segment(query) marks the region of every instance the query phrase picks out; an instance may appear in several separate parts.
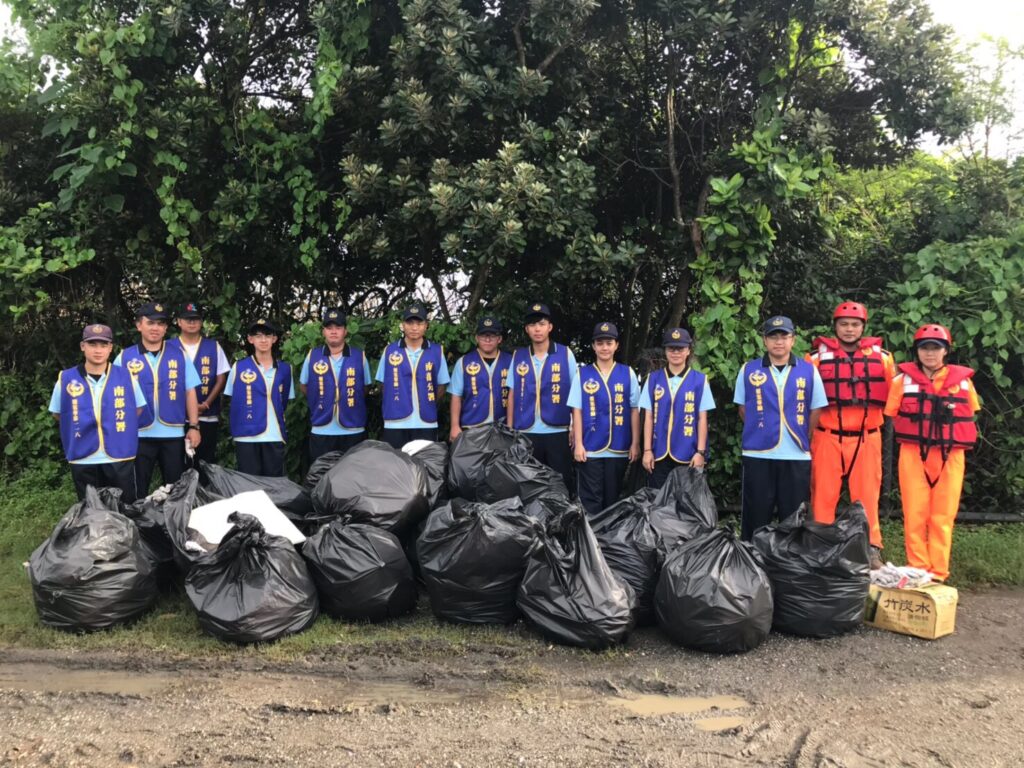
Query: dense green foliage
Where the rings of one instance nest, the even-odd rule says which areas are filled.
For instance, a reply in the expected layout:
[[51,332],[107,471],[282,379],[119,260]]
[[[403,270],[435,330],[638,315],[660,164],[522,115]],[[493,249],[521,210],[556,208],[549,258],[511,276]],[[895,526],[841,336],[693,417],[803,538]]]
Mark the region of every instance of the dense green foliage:
[[[739,364],[758,350],[757,322],[768,313],[787,312],[811,335],[840,297],[865,301],[875,309],[873,329],[902,351],[914,323],[925,318],[952,323],[964,362],[977,366],[986,408],[971,492],[977,503],[1001,503],[1020,496],[1024,480],[1020,459],[1020,176],[984,154],[953,163],[914,154],[926,134],[950,141],[978,122],[1002,121],[1000,88],[977,89],[978,72],[959,69],[949,30],[934,24],[923,0],[612,0],[349,0],[345,2],[13,0],[9,3],[27,31],[27,50],[6,50],[0,69],[0,422],[8,469],[57,455],[53,424],[41,410],[56,370],[77,360],[76,328],[103,318],[128,342],[132,307],[143,300],[198,298],[210,307],[214,328],[234,353],[245,318],[270,311],[290,330],[282,354],[296,364],[317,334],[315,321],[323,307],[338,304],[359,319],[352,331],[373,355],[397,333],[396,310],[413,295],[436,303],[432,334],[456,354],[470,342],[470,321],[484,306],[514,321],[527,301],[539,296],[556,309],[556,336],[586,355],[588,331],[595,319],[613,318],[623,330],[622,358],[646,368],[663,326],[682,324],[695,330],[700,365],[710,374],[720,406],[713,425],[716,483],[727,500],[735,490],[737,451],[730,388]],[[288,412],[296,437],[289,467],[297,469],[306,413],[298,402]]]

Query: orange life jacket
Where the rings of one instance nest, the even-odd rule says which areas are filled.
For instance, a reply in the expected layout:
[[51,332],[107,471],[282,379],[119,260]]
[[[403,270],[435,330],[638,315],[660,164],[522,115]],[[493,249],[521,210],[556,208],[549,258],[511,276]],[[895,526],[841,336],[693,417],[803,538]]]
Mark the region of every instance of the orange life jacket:
[[861,338],[859,348],[851,354],[843,350],[837,338],[818,337],[815,341],[812,359],[817,365],[830,406],[863,408],[869,406],[884,408],[887,400],[890,383],[885,365],[881,339],[876,337]]
[[975,374],[972,369],[962,366],[950,365],[939,389],[915,363],[901,363],[898,368],[903,374],[903,395],[899,410],[894,420],[895,437],[898,442],[921,446],[922,454],[932,447],[937,445],[944,453],[953,447],[972,448],[977,440],[977,432],[974,415],[968,395],[969,387],[968,381]]

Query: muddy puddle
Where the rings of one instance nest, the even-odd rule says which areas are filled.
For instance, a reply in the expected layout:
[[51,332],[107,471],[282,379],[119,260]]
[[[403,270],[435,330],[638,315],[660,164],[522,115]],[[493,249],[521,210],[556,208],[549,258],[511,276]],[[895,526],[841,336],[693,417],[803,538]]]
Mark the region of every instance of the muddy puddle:
[[716,717],[712,718],[697,719],[694,723],[695,727],[699,730],[711,732],[715,732],[728,730],[739,727],[747,723],[747,718],[737,717]]
[[[726,695],[706,697],[687,697],[650,694],[631,698],[614,698],[609,700],[610,704],[624,708],[636,715],[645,716],[654,716],[676,714],[693,714],[719,710],[735,710],[749,707],[750,703],[738,697]],[[736,726],[723,726],[727,728]]]
[[177,679],[175,675],[146,673],[137,675],[121,671],[93,669],[71,669],[37,663],[20,663],[16,664],[0,664],[0,689],[10,689],[40,692],[79,692],[134,696],[149,696],[166,689]]
[[102,669],[77,669],[29,662],[14,664],[0,663],[0,689],[50,693],[77,693],[130,696],[147,698],[168,696],[207,689],[220,689],[225,699],[236,699],[238,704],[266,704],[281,711],[304,711],[353,710],[366,708],[398,706],[411,707],[452,704],[484,697],[484,690],[463,685],[450,687],[441,685],[383,681],[359,681],[336,677],[266,673],[258,677],[248,676],[240,686],[241,675],[217,673],[206,675],[201,668],[174,673],[142,672]]

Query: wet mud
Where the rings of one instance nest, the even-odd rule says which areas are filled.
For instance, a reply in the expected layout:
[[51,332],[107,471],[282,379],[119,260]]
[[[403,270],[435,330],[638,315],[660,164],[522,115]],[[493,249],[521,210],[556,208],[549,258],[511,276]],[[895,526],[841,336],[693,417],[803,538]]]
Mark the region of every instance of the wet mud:
[[290,766],[710,766],[1021,766],[1024,758],[1024,590],[963,593],[956,635],[931,642],[866,628],[828,641],[774,635],[752,654],[722,657],[676,649],[653,628],[636,631],[625,647],[601,655],[559,648],[528,636],[520,649],[479,645],[452,649],[400,643],[356,648],[347,646],[293,663],[271,663],[253,654],[218,660],[167,658],[142,652],[87,653],[0,649],[0,765],[97,766],[285,765]]

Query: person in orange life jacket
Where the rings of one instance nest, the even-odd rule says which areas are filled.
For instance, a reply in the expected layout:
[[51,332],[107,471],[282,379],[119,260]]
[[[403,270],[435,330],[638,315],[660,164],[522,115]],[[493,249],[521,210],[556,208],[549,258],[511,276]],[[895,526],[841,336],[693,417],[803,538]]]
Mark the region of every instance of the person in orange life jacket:
[[371,380],[369,363],[363,350],[347,344],[347,316],[341,308],[331,308],[324,312],[322,323],[322,334],[325,344],[311,350],[305,358],[300,373],[300,389],[308,403],[312,425],[309,441],[309,456],[311,463],[330,451],[347,451],[365,439],[367,418],[365,395]]
[[219,429],[219,418],[221,411],[221,398],[231,366],[222,347],[216,340],[202,335],[204,312],[202,307],[192,300],[181,305],[175,317],[180,333],[177,339],[167,342],[179,344],[187,357],[197,369],[201,383],[197,391],[201,443],[195,454],[195,459],[215,464]]
[[693,344],[690,334],[683,328],[669,328],[664,333],[662,341],[667,362],[666,368],[653,371],[645,383],[639,402],[640,408],[649,412],[644,424],[643,445],[643,466],[650,474],[647,486],[660,489],[671,471],[679,466],[688,465],[698,468],[705,466],[708,440],[708,412],[716,407],[706,376],[688,366]]
[[485,315],[478,318],[476,333],[476,348],[459,359],[454,367],[448,391],[451,395],[449,439],[454,441],[463,429],[494,422],[504,422],[506,417],[508,394],[506,382],[512,359],[511,354],[500,350],[503,328],[499,319],[490,315]]
[[592,345],[596,358],[595,364],[581,366],[570,387],[567,404],[572,410],[572,423],[577,480],[577,494],[587,514],[595,515],[618,500],[621,494],[625,472],[629,463],[636,461],[640,453],[639,409],[640,387],[635,373],[631,367],[614,360],[619,345],[617,327],[611,321],[596,324],[593,332]]
[[506,383],[509,388],[507,422],[513,429],[525,432],[533,447],[533,456],[561,474],[568,489],[572,490],[572,458],[570,425],[571,411],[567,403],[568,394],[577,375],[577,365],[572,350],[549,339],[553,328],[550,311],[544,303],[530,304],[524,320],[526,334],[530,341],[530,346],[516,349]]
[[65,456],[69,463],[78,499],[83,500],[86,486],[119,488],[122,492],[121,500],[129,504],[137,498],[134,470],[134,462],[138,447],[138,419],[147,401],[137,380],[124,368],[109,364],[112,348],[112,331],[108,325],[92,324],[84,328],[80,347],[84,355],[84,363],[64,370],[59,375],[50,399],[49,410],[60,425],[60,434]]
[[899,478],[904,518],[904,532],[907,561],[910,566],[924,569],[940,580],[948,579],[953,526],[958,511],[964,476],[965,452],[973,447],[977,439],[975,414],[980,408],[979,399],[971,380],[975,372],[967,367],[947,364],[946,359],[952,347],[952,336],[944,326],[926,323],[914,335],[913,362],[901,363],[891,388],[884,414],[893,417],[895,437],[900,446]]
[[420,303],[413,303],[404,312],[401,326],[403,338],[388,345],[381,356],[375,377],[382,385],[382,407],[384,422],[381,439],[398,449],[408,442],[415,440],[437,441],[438,437],[438,408],[450,379],[443,346],[425,339],[428,322],[427,309]]
[[844,480],[848,482],[850,499],[863,505],[869,523],[872,569],[879,569],[884,564],[881,557],[882,540],[878,516],[878,505],[882,476],[882,441],[883,413],[895,367],[892,355],[883,349],[881,338],[863,336],[868,316],[866,306],[853,302],[841,302],[832,314],[836,337],[819,337],[812,343],[812,350],[805,358],[819,370],[829,404],[822,412],[811,442],[811,506],[816,522],[833,524]]
[[733,396],[743,423],[742,450],[743,456],[741,538],[749,541],[756,530],[772,522],[773,518],[783,519],[796,512],[800,505],[808,502],[810,497],[810,436],[816,427],[821,409],[828,405],[819,373],[815,366],[791,354],[796,332],[789,317],[775,316],[766,321],[763,331],[766,354],[745,364],[739,371]]
[[201,445],[197,390],[202,381],[195,367],[178,344],[165,343],[169,315],[161,303],[146,303],[136,311],[136,328],[140,335],[140,342],[119,352],[113,364],[124,366],[139,381],[148,402],[139,418],[139,446],[135,464],[136,489],[140,497],[148,494],[154,468],[159,464],[163,484],[176,483],[186,468],[183,435],[195,450]]
[[276,477],[285,475],[285,444],[287,437],[285,422],[285,409],[287,402],[295,397],[291,366],[275,357],[273,350],[281,331],[272,321],[262,317],[249,324],[247,340],[253,351],[253,355],[235,362],[229,374],[224,394],[231,399],[229,410],[230,431],[235,443],[238,471],[253,475]]

